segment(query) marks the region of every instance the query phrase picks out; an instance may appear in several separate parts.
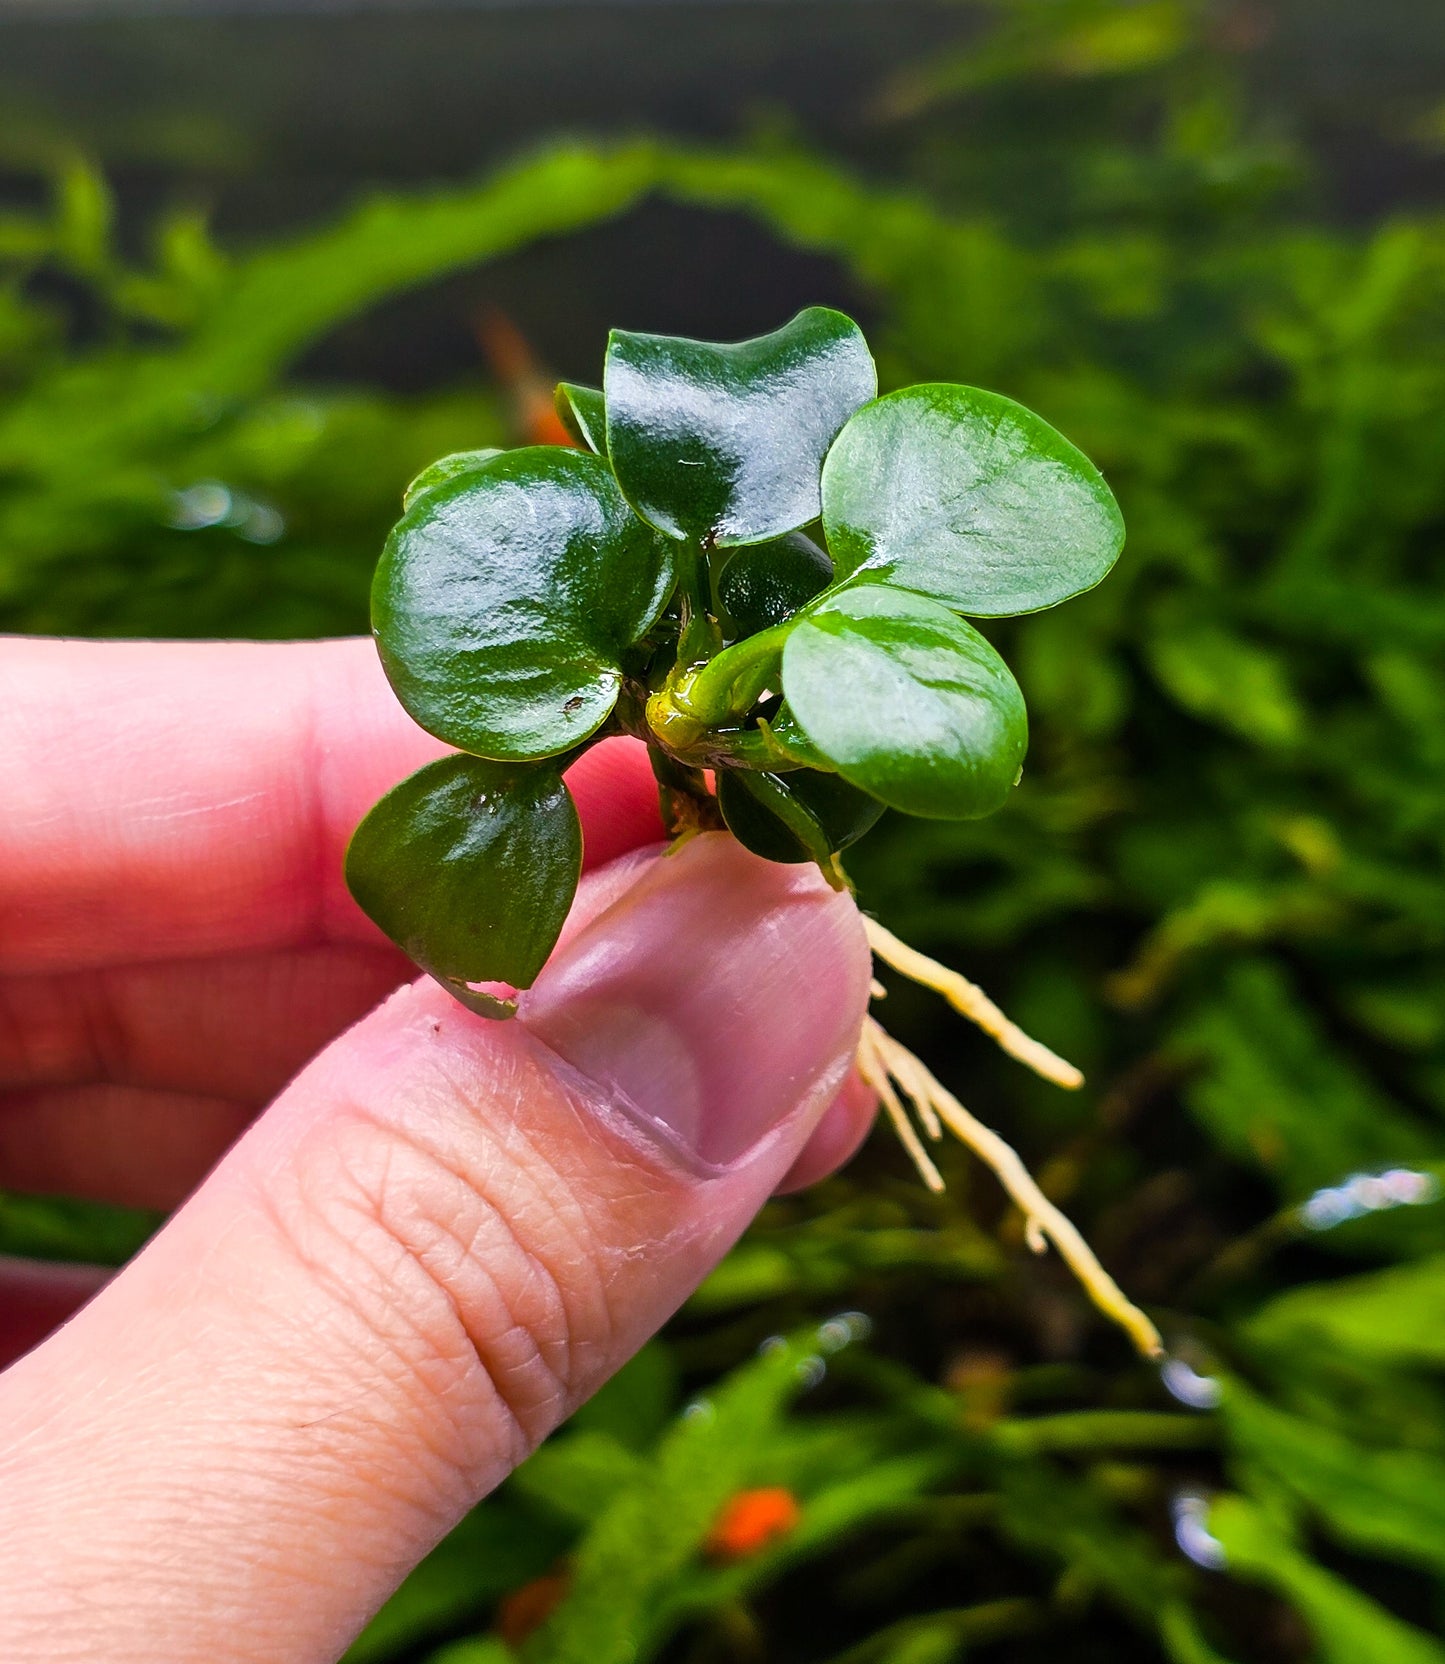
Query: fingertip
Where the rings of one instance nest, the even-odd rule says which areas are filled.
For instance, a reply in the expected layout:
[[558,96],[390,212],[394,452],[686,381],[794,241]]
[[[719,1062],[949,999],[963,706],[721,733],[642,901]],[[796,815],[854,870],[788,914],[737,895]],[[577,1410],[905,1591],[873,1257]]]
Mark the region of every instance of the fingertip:
[[805,1189],[836,1173],[854,1157],[867,1139],[878,1109],[877,1096],[854,1071],[849,1077],[822,1117],[799,1156],[778,1186],[775,1194],[784,1195]]
[[811,867],[775,864],[749,853],[727,834],[713,832],[675,846],[663,858],[624,863],[625,882],[595,911],[593,891],[612,886],[612,868],[587,881],[579,904],[588,922],[570,934],[521,1003],[521,1021],[571,1065],[611,1090],[708,1168],[726,1167],[787,1124],[791,1150],[781,1149],[767,1188],[786,1167],[844,1078],[853,1056],[868,991],[871,958],[852,897],[833,891]]

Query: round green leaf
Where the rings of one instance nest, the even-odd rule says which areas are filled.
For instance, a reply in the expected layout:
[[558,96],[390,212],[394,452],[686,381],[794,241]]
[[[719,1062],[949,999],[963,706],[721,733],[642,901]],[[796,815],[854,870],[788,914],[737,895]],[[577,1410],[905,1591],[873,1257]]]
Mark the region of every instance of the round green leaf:
[[372,595],[373,625],[385,670],[402,704],[423,728],[461,749],[493,758],[524,759],[556,754],[580,742],[606,719],[617,699],[621,654],[655,623],[674,588],[673,549],[628,509],[604,460],[578,451],[544,445],[511,452],[419,498],[391,534],[376,573]]
[[403,492],[403,510],[409,510],[424,495],[450,484],[465,475],[474,472],[496,457],[504,453],[498,448],[485,448],[449,454],[432,463],[413,479]]
[[1018,776],[1028,738],[1023,697],[1009,670],[988,642],[971,626],[940,605],[904,591],[867,585],[833,594],[801,617],[789,633],[783,655],[783,687],[793,721],[845,779],[887,804],[914,815],[959,819],[977,818],[999,808]]
[[840,579],[888,582],[925,594],[964,614],[995,616],[1032,612],[1059,603],[1099,583],[1117,559],[1125,532],[1115,498],[1091,461],[1046,422],[1009,398],[968,387],[925,383],[883,397],[853,415],[828,454],[821,479],[826,538]]
[[554,391],[554,408],[565,429],[578,444],[595,454],[606,456],[606,412],[602,389],[560,381]]
[[834,570],[826,553],[800,531],[740,549],[729,558],[718,581],[718,598],[740,638],[751,636],[790,617],[830,583]]
[[791,531],[819,517],[819,477],[823,456],[848,417],[876,392],[876,373],[862,333],[843,313],[811,307],[771,334],[733,346],[613,330],[604,374],[608,451],[623,491],[641,516],[670,536],[727,545],[758,542]]
[[834,774],[805,770],[777,774],[722,769],[717,776],[717,801],[729,830],[750,851],[780,864],[820,861],[854,843],[874,825],[886,806]]
[[501,1003],[456,985],[477,982],[503,982],[519,988],[529,987],[555,944],[581,873],[582,837],[574,803],[554,766],[501,764],[456,754],[431,764],[402,782],[375,805],[353,835],[346,854],[345,877],[358,904],[412,959],[475,1007],[492,1010]]

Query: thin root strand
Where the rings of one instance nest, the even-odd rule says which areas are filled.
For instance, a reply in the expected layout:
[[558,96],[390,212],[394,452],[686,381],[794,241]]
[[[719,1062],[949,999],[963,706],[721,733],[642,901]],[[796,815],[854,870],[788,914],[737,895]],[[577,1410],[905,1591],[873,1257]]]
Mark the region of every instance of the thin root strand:
[[917,983],[939,993],[959,1013],[982,1029],[1008,1054],[1044,1078],[1066,1089],[1076,1089],[1084,1083],[1082,1072],[1023,1031],[977,986],[959,973],[912,948],[871,918],[863,917],[870,949],[877,958]]
[[887,1066],[878,1048],[875,1037],[885,1032],[872,1019],[868,1019],[860,1036],[856,1065],[860,1076],[877,1095],[899,1139],[930,1192],[941,1193],[945,1187],[943,1178],[924,1147],[896,1091]]
[[[943,1181],[903,1107],[904,1097],[930,1136],[939,1137],[944,1126],[989,1166],[1024,1217],[1026,1242],[1032,1251],[1040,1254],[1052,1243],[1100,1311],[1124,1328],[1142,1355],[1152,1359],[1163,1355],[1162,1339],[1152,1321],[1122,1293],[1071,1221],[1045,1196],[1017,1153],[1003,1138],[972,1115],[915,1056],[870,1017],[866,1019],[858,1051],[859,1075],[874,1089],[907,1151],[931,1191],[942,1190]],[[912,971],[888,959],[907,974]]]

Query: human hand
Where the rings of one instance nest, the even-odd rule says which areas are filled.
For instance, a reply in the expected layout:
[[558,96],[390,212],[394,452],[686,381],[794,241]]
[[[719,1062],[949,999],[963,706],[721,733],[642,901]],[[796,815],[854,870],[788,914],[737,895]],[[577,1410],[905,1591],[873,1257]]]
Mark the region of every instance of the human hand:
[[[654,1332],[721,1256],[774,1188],[818,1178],[853,1150],[872,1108],[849,1069],[870,979],[859,916],[809,868],[770,866],[715,834],[659,858],[655,791],[639,748],[608,741],[572,771],[592,869],[554,957],[510,1024],[473,1018],[387,946],[346,896],[340,858],[351,828],[381,791],[440,750],[395,707],[366,641],[297,646],[8,643],[0,653],[0,1185],[170,1207],[210,1174],[150,1246],[67,1325],[0,1376],[0,1656],[20,1661],[332,1660],[431,1544]],[[75,1303],[98,1278],[13,1265],[0,1272],[0,1350]]]

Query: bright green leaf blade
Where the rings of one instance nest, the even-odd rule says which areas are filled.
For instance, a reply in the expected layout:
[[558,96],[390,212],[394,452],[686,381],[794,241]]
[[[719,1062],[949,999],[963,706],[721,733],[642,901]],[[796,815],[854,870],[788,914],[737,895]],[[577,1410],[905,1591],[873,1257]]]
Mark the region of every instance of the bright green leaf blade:
[[620,1664],[653,1656],[667,1621],[665,1598],[694,1560],[721,1507],[742,1488],[771,1478],[763,1465],[787,1404],[804,1385],[799,1365],[817,1343],[815,1334],[790,1339],[743,1367],[709,1396],[704,1409],[679,1421],[663,1438],[635,1482],[622,1491],[581,1540],[572,1559],[572,1584],[564,1601],[521,1649],[526,1664]]
[[463,750],[494,758],[530,759],[559,753],[584,739],[606,719],[617,699],[622,653],[657,620],[674,583],[671,548],[627,508],[605,461],[561,447],[531,447],[506,454],[419,499],[393,531],[375,575],[372,596],[373,624],[386,673],[403,705],[423,728]]
[[662,1341],[649,1342],[572,1415],[568,1426],[578,1430],[607,1433],[631,1450],[640,1452],[650,1447],[668,1423],[676,1409],[679,1392],[678,1370],[672,1352]]
[[403,508],[408,511],[425,495],[449,485],[464,476],[473,473],[497,456],[504,454],[500,448],[492,447],[453,453],[433,462],[412,480],[403,493]]
[[1151,670],[1166,692],[1184,709],[1206,721],[1228,728],[1264,747],[1282,747],[1297,744],[1310,718],[1290,681],[1285,653],[1266,647],[1223,625],[1183,616],[1180,608],[1157,609],[1142,643]]
[[1360,1445],[1333,1429],[1284,1412],[1232,1381],[1223,1400],[1222,1417],[1233,1451],[1253,1468],[1260,1468],[1316,1511],[1339,1539],[1356,1548],[1411,1562],[1445,1574],[1445,1461],[1423,1451],[1404,1448],[1376,1448]]
[[547,1442],[518,1469],[509,1483],[509,1494],[525,1500],[533,1510],[581,1527],[589,1524],[642,1477],[646,1470],[643,1458],[606,1432],[576,1430]]
[[1445,1255],[1437,1255],[1359,1277],[1307,1285],[1279,1295],[1251,1318],[1246,1330],[1251,1339],[1288,1348],[1302,1341],[1344,1350],[1380,1363],[1445,1366]]
[[1021,691],[995,650],[973,627],[924,597],[871,585],[834,594],[804,615],[789,633],[783,656],[783,687],[794,722],[846,780],[889,805],[915,815],[948,819],[973,819],[998,809],[1018,777],[1027,743],[1027,721]]
[[[1239,1161],[1263,1168],[1288,1202],[1301,1203],[1317,1188],[1338,1183],[1353,1170],[1420,1164],[1430,1153],[1429,1137],[1359,1069],[1300,997],[1293,979],[1277,964],[1258,956],[1235,964],[1198,997],[1193,1014],[1177,1028],[1176,1052],[1192,1069],[1183,1091],[1184,1101],[1215,1143]],[[1250,912],[1243,908],[1224,912],[1237,941],[1249,940]]]
[[1183,1600],[1176,1598],[1165,1602],[1159,1613],[1159,1638],[1171,1664],[1234,1664],[1214,1649],[1204,1637],[1194,1613]]
[[718,581],[718,598],[739,639],[751,636],[786,620],[820,592],[832,581],[833,569],[827,554],[802,532],[793,532],[782,538],[741,548],[728,560]]
[[575,441],[595,455],[607,455],[606,410],[602,389],[560,381],[554,391],[554,405],[558,418]]
[[858,326],[838,311],[813,306],[774,333],[729,345],[613,330],[604,371],[608,450],[623,491],[642,517],[672,537],[732,545],[763,541],[806,525],[820,513],[819,475],[825,453],[849,416],[876,393],[876,371]]
[[1088,458],[1042,419],[1010,399],[975,388],[938,383],[913,386],[875,401],[852,417],[829,452],[821,481],[826,538],[840,578],[899,584],[976,617],[1030,613],[1056,604],[1097,585],[1116,561],[1124,538],[1122,517],[1107,485]]
[[499,1636],[488,1635],[465,1639],[448,1645],[428,1656],[425,1664],[514,1664],[516,1654]]
[[1264,1511],[1243,1497],[1231,1494],[1219,1498],[1210,1510],[1209,1528],[1222,1544],[1229,1567],[1271,1585],[1298,1607],[1314,1634],[1321,1664],[1445,1664],[1445,1649],[1422,1632],[1402,1622],[1385,1609],[1321,1567],[1288,1541]]
[[[344,1664],[391,1664],[400,1657],[414,1658],[419,1642],[453,1633],[463,1622],[480,1622],[487,1609],[505,1594],[548,1571],[569,1543],[567,1527],[528,1510],[509,1497],[491,1497],[464,1519],[409,1575],[344,1655]],[[513,1664],[513,1657],[496,1642],[498,1664]]]
[[747,849],[767,859],[783,863],[820,862],[853,844],[873,826],[884,812],[885,805],[836,775],[806,769],[779,774],[719,770],[717,782],[718,803],[729,830]]
[[450,756],[427,766],[390,791],[361,822],[346,852],[346,879],[361,908],[420,965],[447,984],[493,982],[528,988],[548,956],[565,919],[580,874],[582,841],[575,805],[554,767],[510,767],[465,756]]

